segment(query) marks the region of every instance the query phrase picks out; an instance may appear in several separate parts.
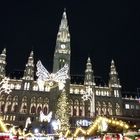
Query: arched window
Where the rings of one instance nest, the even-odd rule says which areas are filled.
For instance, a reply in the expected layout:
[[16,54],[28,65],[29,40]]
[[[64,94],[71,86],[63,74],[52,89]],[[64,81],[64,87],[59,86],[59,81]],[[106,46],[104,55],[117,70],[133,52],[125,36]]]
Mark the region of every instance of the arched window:
[[37,99],[37,103],[43,103],[43,101],[42,97],[40,97]]
[[36,112],[36,98],[34,97],[32,97],[31,100],[30,112],[31,114],[35,114]]
[[8,113],[11,112],[11,105],[10,103],[7,107],[7,111]]
[[16,90],[21,89],[21,85],[20,84],[16,84],[15,87],[15,89],[18,89]]
[[59,61],[59,69],[61,69],[65,64],[65,59],[60,58]]
[[97,115],[101,115],[101,105],[99,101],[98,101],[96,105],[96,113]]
[[36,103],[36,98],[34,97],[31,98],[31,103]]
[[79,114],[79,102],[80,101],[76,100],[74,102],[74,109],[76,109],[76,116],[80,115]]
[[21,107],[20,112],[21,113],[25,114],[26,112],[27,114],[27,97],[25,95],[22,99]]
[[17,112],[18,110],[17,111],[18,107],[18,96],[15,96],[13,99],[12,108],[12,112]]
[[35,114],[36,112],[36,107],[33,105],[31,108],[31,114]]
[[119,104],[117,102],[116,104],[116,115],[121,115],[121,109]]
[[73,112],[73,116],[76,116],[77,112],[76,106],[75,108],[74,106]]
[[85,105],[84,101],[81,101],[80,104],[79,112],[79,116],[85,116]]
[[37,114],[40,114],[40,112],[42,109],[41,105],[40,107],[39,105],[37,108]]
[[43,112],[46,116],[48,113],[48,107],[46,105],[43,109]]
[[12,110],[15,114],[18,110],[18,104],[16,104],[13,106],[13,110]]
[[35,91],[39,91],[37,90],[39,89],[37,84],[36,83],[33,87],[34,92]]
[[107,107],[105,102],[103,102],[103,103],[102,107],[103,105],[102,110],[102,114],[105,115],[107,114]]
[[112,105],[109,101],[108,106],[108,115],[113,115],[112,106]]
[[90,111],[90,107],[88,107],[88,111],[87,116],[90,117],[91,112]]
[[5,104],[4,102],[1,106],[1,112],[4,113]]
[[49,110],[49,101],[47,97],[44,99],[44,102],[43,111],[45,115],[48,114]]
[[11,112],[11,109],[12,99],[11,95],[9,95],[6,100],[5,111],[6,112]]
[[73,101],[71,99],[69,102],[70,108],[70,113],[72,117],[73,115]]
[[49,99],[47,97],[44,99],[44,103],[50,104],[49,103]]
[[0,113],[4,113],[5,103],[5,95],[1,95],[0,98]]

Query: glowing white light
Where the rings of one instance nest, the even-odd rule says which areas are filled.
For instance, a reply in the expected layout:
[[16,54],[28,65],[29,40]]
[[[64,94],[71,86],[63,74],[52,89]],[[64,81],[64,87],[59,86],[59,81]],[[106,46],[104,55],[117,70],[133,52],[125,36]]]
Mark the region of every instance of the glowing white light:
[[39,129],[37,128],[35,128],[34,131],[35,134],[39,133]]
[[58,125],[57,121],[54,120],[51,124],[52,125],[54,130],[58,130]]
[[92,98],[92,92],[93,94],[92,88],[88,87],[87,87],[86,91],[83,95],[82,98],[84,101],[89,100],[93,99]]
[[37,64],[37,71],[36,75],[38,76],[38,81],[37,79],[40,88],[42,88],[42,87],[45,83],[46,82],[53,82],[51,81],[58,83],[59,89],[62,89],[62,87],[64,88],[66,81],[66,79],[70,78],[68,76],[68,71],[69,69],[68,64],[65,64],[63,68],[61,68],[58,72],[54,73],[49,73],[42,64],[41,61],[38,61]]
[[9,83],[9,78],[6,77],[3,79],[2,80],[0,83],[0,95],[3,91],[4,92],[8,94],[12,91]]
[[52,113],[51,111],[48,115],[44,115],[43,111],[40,111],[40,117],[39,117],[41,122],[44,122],[42,121],[46,122],[46,121],[50,122],[52,117]]
[[26,131],[28,127],[29,124],[31,124],[31,118],[29,117],[26,119],[24,131]]
[[99,128],[101,132],[106,131],[107,131],[108,127],[108,124],[107,123],[103,118],[99,125]]

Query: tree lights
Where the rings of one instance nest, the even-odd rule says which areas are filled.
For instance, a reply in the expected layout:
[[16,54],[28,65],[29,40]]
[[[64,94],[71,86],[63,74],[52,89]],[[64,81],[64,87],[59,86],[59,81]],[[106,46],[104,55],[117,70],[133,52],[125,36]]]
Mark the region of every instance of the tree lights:
[[58,102],[56,112],[56,120],[57,118],[60,122],[60,129],[58,131],[63,133],[67,131],[68,128],[69,130],[70,125],[69,124],[69,120],[70,112],[69,114],[70,110],[68,100],[68,98],[66,94],[65,90],[63,90],[58,100]]

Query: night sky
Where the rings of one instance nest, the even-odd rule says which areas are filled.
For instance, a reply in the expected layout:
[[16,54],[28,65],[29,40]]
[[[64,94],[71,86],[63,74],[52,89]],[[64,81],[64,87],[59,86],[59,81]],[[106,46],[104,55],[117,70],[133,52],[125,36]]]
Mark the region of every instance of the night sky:
[[71,74],[78,74],[83,75],[84,73],[86,61],[88,56],[92,57],[91,58],[95,75],[102,77],[107,84],[108,80],[109,73],[111,60],[114,59],[116,64],[117,70],[119,74],[120,81],[123,87],[123,90],[132,91],[136,91],[139,86],[140,88],[140,14],[139,3],[136,3],[136,1],[128,0],[62,0],[32,0],[34,1],[27,0],[21,1],[9,0],[0,1],[0,52],[6,45],[7,51],[7,74],[8,74],[15,70],[24,70],[27,59],[31,50],[34,50],[35,62],[40,59],[45,66],[49,71],[52,71],[52,67],[53,59],[56,37],[58,30],[64,7],[66,7],[70,33],[71,35]]

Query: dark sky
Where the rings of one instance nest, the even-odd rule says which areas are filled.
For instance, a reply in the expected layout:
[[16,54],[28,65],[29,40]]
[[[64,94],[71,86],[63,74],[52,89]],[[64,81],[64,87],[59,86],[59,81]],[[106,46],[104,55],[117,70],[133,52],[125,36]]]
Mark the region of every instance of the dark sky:
[[136,3],[136,1],[128,0],[58,0],[31,0],[33,1],[27,0],[16,0],[4,0],[0,2],[0,51],[6,46],[7,50],[7,69],[8,73],[16,69],[20,69],[23,70],[28,57],[31,50],[33,49],[35,54],[35,60],[40,59],[49,71],[52,71],[52,66],[56,37],[62,14],[64,7],[66,7],[71,37],[71,74],[84,74],[85,66],[87,57],[90,56],[91,58],[95,75],[102,76],[106,83],[108,81],[108,77],[110,66],[111,59],[115,60],[120,79],[122,85],[124,90],[135,91],[140,85],[140,18],[140,14],[139,3]]

